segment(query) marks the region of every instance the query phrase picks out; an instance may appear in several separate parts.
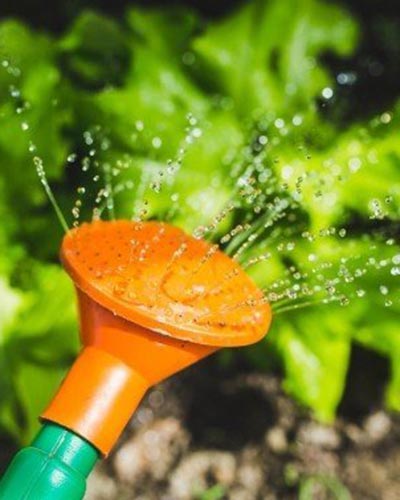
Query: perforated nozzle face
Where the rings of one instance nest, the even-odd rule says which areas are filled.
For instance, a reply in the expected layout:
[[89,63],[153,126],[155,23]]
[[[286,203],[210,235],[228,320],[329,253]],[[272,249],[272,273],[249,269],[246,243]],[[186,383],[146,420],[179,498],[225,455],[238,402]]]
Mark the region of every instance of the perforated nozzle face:
[[208,243],[185,234],[182,230],[164,223],[152,222],[98,221],[84,224],[68,233],[64,239],[61,252],[62,262],[77,286],[90,297],[119,316],[154,331],[183,340],[214,346],[226,346],[245,345],[255,342],[266,334],[271,320],[270,306],[263,300],[263,294],[236,262]]

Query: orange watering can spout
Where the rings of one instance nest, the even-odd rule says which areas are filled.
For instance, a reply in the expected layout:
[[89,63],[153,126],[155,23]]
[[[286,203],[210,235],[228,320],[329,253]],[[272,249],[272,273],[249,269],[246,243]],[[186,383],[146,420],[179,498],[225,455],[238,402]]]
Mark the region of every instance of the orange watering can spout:
[[187,235],[183,231],[163,223],[122,221],[99,221],[80,226],[67,234],[63,242],[61,255],[64,266],[77,286],[83,349],[52,402],[42,415],[43,420],[54,422],[73,431],[94,445],[103,455],[107,455],[148,388],[224,346],[246,345],[259,340],[267,332],[271,319],[270,307],[265,301],[262,293],[235,261],[226,256],[215,246]]
[[85,346],[49,407],[42,413],[42,418],[59,424],[73,431],[90,442],[104,455],[108,454],[149,387],[192,364],[216,350],[216,347],[202,345],[163,336],[113,314],[78,290],[82,341]]
[[52,402],[42,414],[45,425],[31,445],[17,453],[0,483],[0,498],[35,500],[39,498],[55,498],[66,500],[83,500],[87,479],[99,456],[108,454],[149,387],[192,364],[223,346],[236,346],[250,344],[262,338],[267,331],[271,320],[271,313],[262,293],[235,261],[224,254],[215,246],[187,235],[183,231],[163,223],[122,221],[98,221],[83,225],[68,232],[63,241],[61,255],[64,266],[76,285],[80,316],[80,330],[83,348]]

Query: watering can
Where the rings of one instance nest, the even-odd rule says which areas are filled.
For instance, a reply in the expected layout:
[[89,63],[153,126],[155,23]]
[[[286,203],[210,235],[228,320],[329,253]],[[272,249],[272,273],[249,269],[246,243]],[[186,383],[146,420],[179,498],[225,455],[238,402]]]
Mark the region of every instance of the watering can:
[[69,231],[63,239],[60,259],[76,286],[83,348],[52,401],[41,415],[42,428],[30,446],[23,449],[16,454],[0,483],[0,500],[77,500],[83,498],[86,488],[86,479],[98,460],[108,455],[146,392],[152,386],[223,347],[241,346],[256,342],[264,336],[271,322],[271,310],[262,293],[235,261],[205,241],[189,236],[179,229],[160,222],[138,222],[119,220],[87,223]]

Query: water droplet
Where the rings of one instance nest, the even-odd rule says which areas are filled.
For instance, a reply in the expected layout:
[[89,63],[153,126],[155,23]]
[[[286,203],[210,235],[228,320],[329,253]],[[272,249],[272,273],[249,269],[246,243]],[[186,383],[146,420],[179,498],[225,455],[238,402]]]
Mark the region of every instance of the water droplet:
[[90,158],[88,157],[84,157],[82,160],[81,167],[84,172],[88,171],[90,167]]
[[396,255],[392,257],[392,260],[393,264],[400,264],[400,254],[396,254]]
[[392,118],[392,117],[391,113],[387,112],[385,112],[380,116],[380,120],[382,124],[389,124],[391,122]]
[[357,76],[355,72],[342,72],[337,75],[336,79],[339,85],[351,85],[355,83],[357,79]]
[[332,98],[334,94],[332,88],[328,87],[325,87],[322,91],[322,97],[327,100],[331,99]]
[[152,145],[155,149],[159,149],[162,145],[162,141],[160,137],[154,137],[152,140]]
[[127,289],[128,285],[128,283],[124,281],[120,282],[115,284],[113,289],[113,293],[118,296],[124,295]]
[[154,192],[159,193],[161,190],[161,186],[160,182],[156,181],[155,181],[150,184],[150,187]]
[[194,128],[192,132],[192,136],[195,138],[197,138],[201,137],[202,133],[202,130],[200,128],[196,127],[197,128]]
[[264,145],[266,145],[268,143],[268,139],[267,136],[263,135],[262,135],[258,137],[258,140],[259,144]]
[[303,118],[299,115],[295,115],[292,120],[293,125],[296,126],[300,126],[303,122]]
[[348,162],[349,170],[354,173],[355,172],[357,172],[361,167],[362,163],[359,157],[352,157]]
[[282,178],[286,180],[289,180],[293,174],[294,171],[292,166],[288,165],[286,165],[282,167],[281,174]]
[[400,267],[397,266],[392,268],[391,269],[390,271],[391,275],[395,276],[399,276],[400,274]]
[[94,141],[93,137],[90,131],[85,131],[83,134],[85,144],[87,145],[91,145],[95,142]]
[[136,130],[140,132],[144,130],[144,125],[143,121],[139,120],[138,119],[135,123]]
[[18,99],[20,96],[20,91],[13,85],[9,87],[9,90],[11,97]]

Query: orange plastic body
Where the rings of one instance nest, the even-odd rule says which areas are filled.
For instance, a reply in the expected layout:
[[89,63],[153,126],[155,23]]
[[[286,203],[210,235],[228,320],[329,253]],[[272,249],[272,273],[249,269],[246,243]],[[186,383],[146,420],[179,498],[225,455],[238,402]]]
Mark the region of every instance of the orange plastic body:
[[85,346],[54,399],[42,415],[44,419],[52,421],[72,430],[92,443],[106,456],[109,452],[148,388],[167,377],[213,352],[217,348],[182,341],[159,335],[115,315],[92,300],[82,292],[78,292],[81,318],[81,331],[82,341]]
[[52,402],[42,415],[43,419],[52,421],[72,430],[89,441],[103,453],[107,455],[148,388],[224,346],[243,345],[257,341],[267,332],[271,319],[270,306],[263,300],[262,293],[244,272],[237,263],[209,244],[189,236],[180,230],[162,223],[143,223],[124,221],[102,222],[81,225],[67,234],[62,245],[62,262],[77,285],[83,349]]

